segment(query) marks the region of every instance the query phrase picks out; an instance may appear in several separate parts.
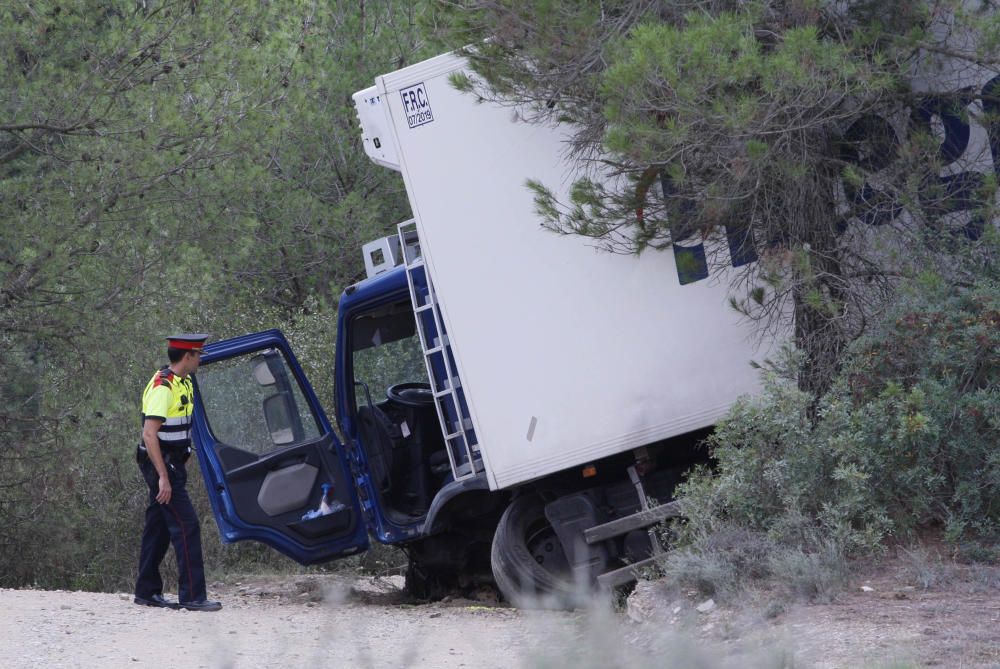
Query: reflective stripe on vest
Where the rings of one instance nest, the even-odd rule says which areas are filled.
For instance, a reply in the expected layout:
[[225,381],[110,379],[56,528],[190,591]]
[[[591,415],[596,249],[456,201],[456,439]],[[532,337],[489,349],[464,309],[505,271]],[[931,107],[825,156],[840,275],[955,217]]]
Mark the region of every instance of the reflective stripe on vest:
[[147,416],[163,420],[159,428],[157,435],[163,445],[169,445],[172,449],[191,448],[190,436],[191,414],[193,410],[193,386],[189,378],[178,377],[167,367],[156,372],[150,380],[143,393],[142,407],[143,411],[142,416],[143,424]]

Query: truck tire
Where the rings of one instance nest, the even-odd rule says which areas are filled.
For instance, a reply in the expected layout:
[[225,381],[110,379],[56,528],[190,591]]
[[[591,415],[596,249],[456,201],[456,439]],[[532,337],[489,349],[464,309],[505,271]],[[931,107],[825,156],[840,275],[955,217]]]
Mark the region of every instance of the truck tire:
[[536,494],[528,494],[515,498],[502,515],[492,542],[491,564],[496,585],[505,599],[522,608],[571,608],[581,602],[581,589],[574,586],[572,575],[561,544],[545,516],[543,500]]

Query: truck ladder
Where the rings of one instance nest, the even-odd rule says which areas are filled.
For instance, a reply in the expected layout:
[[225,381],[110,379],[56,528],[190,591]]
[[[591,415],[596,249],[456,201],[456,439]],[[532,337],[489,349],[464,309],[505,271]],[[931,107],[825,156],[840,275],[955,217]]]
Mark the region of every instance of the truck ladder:
[[399,236],[411,299],[424,358],[447,453],[455,480],[473,477],[484,469],[474,427],[449,340],[444,325],[431,279],[422,257],[415,223],[412,219],[398,225]]

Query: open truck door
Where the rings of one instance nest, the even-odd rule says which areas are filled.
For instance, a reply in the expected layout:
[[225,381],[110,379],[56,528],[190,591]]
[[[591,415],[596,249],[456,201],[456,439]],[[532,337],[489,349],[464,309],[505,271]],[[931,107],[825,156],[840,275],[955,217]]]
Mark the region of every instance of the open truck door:
[[272,330],[206,345],[200,367],[195,376],[196,396],[192,438],[197,450],[210,501],[224,543],[250,539],[265,543],[300,563],[311,564],[357,553],[369,547],[367,532],[346,455],[314,393],[280,330]]

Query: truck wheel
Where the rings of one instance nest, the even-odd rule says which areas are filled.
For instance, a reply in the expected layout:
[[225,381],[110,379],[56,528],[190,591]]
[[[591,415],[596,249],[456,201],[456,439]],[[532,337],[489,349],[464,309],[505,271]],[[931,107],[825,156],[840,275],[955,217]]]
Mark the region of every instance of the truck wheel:
[[560,542],[544,513],[544,503],[537,494],[519,496],[508,506],[500,520],[492,543],[491,562],[495,581],[500,591],[507,600],[522,608],[569,608],[579,601],[579,589],[574,587],[571,570]]

